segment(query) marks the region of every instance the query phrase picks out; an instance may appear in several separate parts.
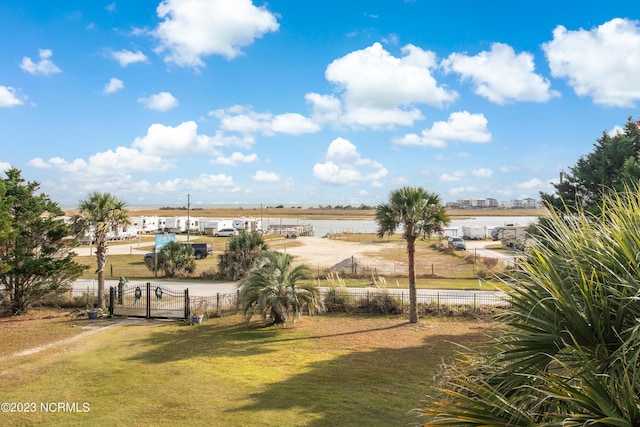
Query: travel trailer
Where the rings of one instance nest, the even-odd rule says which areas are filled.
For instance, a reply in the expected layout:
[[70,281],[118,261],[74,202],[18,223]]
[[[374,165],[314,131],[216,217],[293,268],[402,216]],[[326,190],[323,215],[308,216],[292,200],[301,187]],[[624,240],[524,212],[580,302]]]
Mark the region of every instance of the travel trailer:
[[503,245],[512,248],[524,250],[524,244],[526,237],[526,226],[514,225],[503,226],[495,227],[491,232],[491,236],[494,241],[500,240]]
[[462,226],[462,237],[467,240],[478,240],[486,238],[486,229],[484,226],[474,225],[470,225],[468,226]]
[[251,218],[247,218],[241,217],[243,218],[238,218],[233,220],[232,227],[237,230],[241,231],[254,232],[262,232],[262,221],[258,219]]
[[171,233],[175,233],[177,234],[181,233],[186,232],[187,228],[187,216],[180,216],[178,217],[166,217],[164,223],[164,227],[163,231]]
[[142,233],[154,233],[159,231],[159,217],[154,217],[138,216],[136,217],[130,217],[131,226],[135,227]]

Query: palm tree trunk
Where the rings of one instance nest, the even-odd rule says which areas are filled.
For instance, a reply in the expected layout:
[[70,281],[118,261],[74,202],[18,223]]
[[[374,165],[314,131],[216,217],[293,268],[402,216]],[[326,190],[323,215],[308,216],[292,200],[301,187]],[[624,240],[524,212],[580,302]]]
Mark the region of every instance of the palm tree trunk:
[[417,296],[415,274],[415,237],[407,237],[408,266],[409,286],[409,300],[410,306],[409,310],[410,323],[418,323],[417,304]]
[[98,298],[97,302],[98,308],[104,308],[104,269],[98,271]]
[[100,237],[96,239],[96,254],[97,264],[98,296],[98,300],[97,302],[98,308],[104,309],[104,286],[105,288],[104,279],[104,271],[107,261],[107,247],[106,236],[104,237]]

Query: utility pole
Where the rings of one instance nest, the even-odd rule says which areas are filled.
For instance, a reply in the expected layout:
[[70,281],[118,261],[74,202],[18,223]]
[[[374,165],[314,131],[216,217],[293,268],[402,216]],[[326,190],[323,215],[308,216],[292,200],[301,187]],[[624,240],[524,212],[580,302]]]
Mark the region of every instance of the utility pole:
[[187,207],[188,212],[187,219],[187,240],[189,243],[190,239],[190,194],[188,194],[187,197],[187,202],[188,200]]

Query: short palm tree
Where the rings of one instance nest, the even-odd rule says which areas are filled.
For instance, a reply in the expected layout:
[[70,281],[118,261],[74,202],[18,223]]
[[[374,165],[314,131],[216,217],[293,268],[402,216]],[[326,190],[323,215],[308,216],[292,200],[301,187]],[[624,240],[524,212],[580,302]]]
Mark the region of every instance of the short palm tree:
[[165,277],[172,278],[176,277],[183,272],[191,274],[196,270],[196,264],[193,258],[193,250],[191,246],[174,241],[169,243],[163,247],[154,258],[149,258],[146,262],[147,268],[152,271],[163,270]]
[[75,216],[73,220],[75,225],[80,232],[88,232],[92,234],[91,238],[95,241],[96,247],[96,251],[98,282],[98,308],[104,308],[104,269],[107,263],[108,253],[107,241],[109,232],[116,232],[119,226],[130,224],[125,202],[118,199],[108,193],[93,192],[87,198],[80,201],[78,206],[79,214]]
[[637,190],[627,189],[623,194],[607,196],[600,213],[592,215],[582,210],[575,215],[566,215],[554,212],[541,228],[521,265],[521,272],[513,275],[515,283],[509,291],[513,306],[504,317],[507,327],[492,343],[484,354],[469,351],[464,364],[456,364],[447,372],[442,389],[445,397],[429,403],[424,411],[431,425],[520,425],[561,426],[595,425],[640,426],[640,267],[640,197]]
[[415,243],[417,238],[421,236],[425,237],[441,231],[443,226],[449,224],[449,219],[438,195],[434,193],[427,192],[423,188],[404,187],[391,192],[389,202],[377,206],[375,219],[378,225],[378,236],[382,237],[386,234],[393,234],[398,228],[402,227],[402,234],[406,242],[408,257],[408,272],[410,301],[410,322],[414,323],[418,322],[415,274]]
[[287,322],[290,316],[299,317],[306,306],[311,314],[322,311],[323,305],[318,289],[313,282],[298,283],[308,275],[309,269],[304,265],[292,266],[292,256],[282,252],[268,251],[249,273],[239,284],[239,301],[245,317],[245,321],[249,321],[256,310],[260,313],[264,321],[271,320],[270,324],[283,324]]
[[218,273],[220,277],[226,280],[238,280],[244,277],[248,273],[256,259],[260,258],[268,248],[261,233],[255,232],[242,232],[238,234],[230,237],[224,253],[218,255]]

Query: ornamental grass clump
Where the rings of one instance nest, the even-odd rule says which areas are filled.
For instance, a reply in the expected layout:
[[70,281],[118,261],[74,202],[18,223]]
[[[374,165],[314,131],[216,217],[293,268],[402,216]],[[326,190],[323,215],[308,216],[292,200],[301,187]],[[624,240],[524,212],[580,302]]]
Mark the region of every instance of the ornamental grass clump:
[[526,258],[512,274],[508,292],[512,307],[502,316],[506,329],[483,351],[464,351],[457,363],[445,368],[439,398],[430,399],[419,413],[428,418],[429,425],[555,425],[572,426],[591,424],[626,426],[640,425],[640,197],[635,189],[627,188],[624,192],[606,197],[600,212],[596,216],[580,210],[576,215],[552,210],[548,221],[539,226],[532,245],[527,249]]

